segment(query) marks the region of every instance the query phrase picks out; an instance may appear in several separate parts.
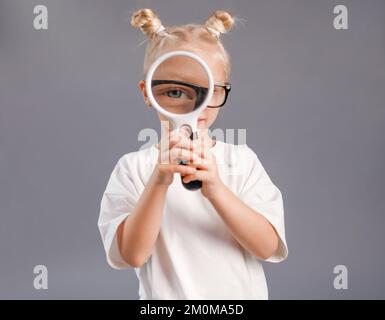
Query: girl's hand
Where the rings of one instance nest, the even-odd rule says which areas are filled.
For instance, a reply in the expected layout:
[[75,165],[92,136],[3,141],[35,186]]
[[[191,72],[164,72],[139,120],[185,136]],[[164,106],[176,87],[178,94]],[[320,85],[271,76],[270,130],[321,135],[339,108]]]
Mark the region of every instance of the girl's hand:
[[183,177],[183,181],[187,183],[194,180],[198,180],[202,181],[202,186],[201,191],[204,196],[209,199],[216,193],[218,193],[224,185],[221,180],[218,173],[217,164],[215,156],[211,152],[209,143],[210,141],[207,136],[203,135],[198,139],[193,141],[193,152],[199,156],[198,158],[194,158],[192,162],[188,166],[194,167],[198,169],[195,173],[188,174]]
[[169,132],[167,136],[162,137],[160,144],[158,144],[160,150],[157,164],[154,171],[156,178],[156,183],[164,185],[170,185],[172,182],[174,173],[179,173],[183,175],[193,174],[198,170],[193,166],[179,164],[181,160],[188,162],[199,161],[199,156],[193,152],[193,142],[181,132],[174,130]]

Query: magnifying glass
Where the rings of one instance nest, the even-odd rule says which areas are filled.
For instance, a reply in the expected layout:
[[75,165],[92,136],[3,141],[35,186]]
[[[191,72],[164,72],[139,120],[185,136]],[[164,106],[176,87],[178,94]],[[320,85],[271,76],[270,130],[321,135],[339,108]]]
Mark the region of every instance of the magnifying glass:
[[[199,115],[208,104],[212,98],[214,87],[213,77],[211,71],[202,58],[192,52],[184,51],[171,51],[159,57],[151,66],[146,77],[146,92],[152,106],[159,112],[170,120],[172,129],[185,130],[189,133],[191,139],[197,139],[197,120]],[[202,187],[202,181],[196,180],[185,184],[182,179],[183,186],[189,190],[196,190]]]

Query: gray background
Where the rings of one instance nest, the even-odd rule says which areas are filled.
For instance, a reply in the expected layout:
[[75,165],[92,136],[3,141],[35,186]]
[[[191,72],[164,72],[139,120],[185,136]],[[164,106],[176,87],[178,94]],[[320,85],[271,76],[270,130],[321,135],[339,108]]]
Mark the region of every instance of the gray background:
[[[156,10],[165,25],[204,21],[214,9],[228,9],[247,21],[222,38],[233,59],[233,92],[214,127],[221,128],[247,128],[247,143],[255,150],[272,179],[282,191],[284,199],[289,258],[281,264],[265,264],[271,299],[308,299],[385,298],[384,256],[385,194],[385,1],[286,1],[226,1],[186,0],[160,1],[96,0],[60,1],[0,0],[0,298],[56,299],[61,298],[104,298],[137,299],[138,284],[134,271],[116,271],[107,266],[97,225],[101,197],[112,169],[121,155],[138,149],[142,144],[136,137],[142,128],[160,129],[157,117],[143,103],[137,84],[141,76],[144,46],[138,46],[145,38],[139,31],[128,26],[133,10],[148,6]],[[38,4],[48,5],[50,27],[45,31],[33,30],[33,7]],[[349,8],[349,30],[334,30],[333,25],[333,7],[342,3]],[[37,291],[33,287],[33,266],[45,264],[49,271],[49,289]],[[349,272],[349,290],[333,289],[333,267],[339,264],[347,265]]]

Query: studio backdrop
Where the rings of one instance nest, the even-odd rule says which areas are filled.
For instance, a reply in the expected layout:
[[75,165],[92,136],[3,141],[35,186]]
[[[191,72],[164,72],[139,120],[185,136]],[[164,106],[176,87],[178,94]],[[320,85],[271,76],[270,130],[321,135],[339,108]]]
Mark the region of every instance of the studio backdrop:
[[[138,281],[133,268],[119,272],[108,265],[97,225],[101,198],[113,168],[124,154],[137,150],[146,143],[146,130],[160,132],[159,122],[155,112],[145,105],[137,83],[143,76],[143,59],[147,39],[130,25],[131,14],[137,9],[148,7],[156,11],[167,25],[203,22],[216,9],[230,10],[240,21],[223,40],[232,62],[231,93],[214,126],[221,129],[247,130],[247,145],[255,151],[272,180],[281,190],[284,202],[286,237],[290,254],[282,264],[264,263],[270,299],[350,299],[385,298],[384,256],[385,190],[385,2],[381,0],[308,1],[304,0],[210,1],[58,0],[0,0],[0,299],[138,299]],[[47,275],[46,287],[40,287],[35,278],[43,273]],[[35,21],[43,6],[46,10],[46,20]]]

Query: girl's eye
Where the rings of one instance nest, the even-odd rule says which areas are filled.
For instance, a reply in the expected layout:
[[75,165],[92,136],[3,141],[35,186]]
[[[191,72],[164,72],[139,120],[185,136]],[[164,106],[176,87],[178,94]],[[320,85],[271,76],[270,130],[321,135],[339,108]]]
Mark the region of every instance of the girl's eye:
[[165,92],[165,95],[171,98],[177,99],[181,99],[182,98],[187,99],[189,98],[187,94],[181,90],[177,89],[173,89]]
[[171,98],[180,98],[182,94],[182,91],[181,90],[173,89],[175,90],[170,90],[166,92],[166,95]]

